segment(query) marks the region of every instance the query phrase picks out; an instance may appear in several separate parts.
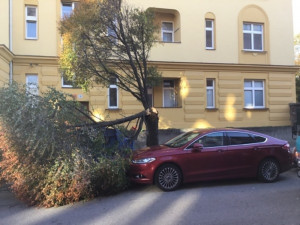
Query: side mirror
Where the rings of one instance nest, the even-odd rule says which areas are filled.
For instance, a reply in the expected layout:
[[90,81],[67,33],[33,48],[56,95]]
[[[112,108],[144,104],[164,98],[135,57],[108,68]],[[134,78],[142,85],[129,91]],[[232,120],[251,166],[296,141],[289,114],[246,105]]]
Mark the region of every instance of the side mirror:
[[192,149],[193,152],[199,152],[203,150],[203,145],[199,143],[194,143]]

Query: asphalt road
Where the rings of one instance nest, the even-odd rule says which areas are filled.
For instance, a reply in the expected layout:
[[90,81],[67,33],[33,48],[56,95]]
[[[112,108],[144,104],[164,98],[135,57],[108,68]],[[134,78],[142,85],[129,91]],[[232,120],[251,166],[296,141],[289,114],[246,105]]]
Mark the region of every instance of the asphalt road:
[[175,192],[163,192],[154,186],[137,186],[117,195],[99,198],[88,202],[82,202],[72,205],[56,208],[45,209],[41,208],[28,207],[15,199],[11,193],[4,188],[0,188],[0,225],[62,225],[69,224],[88,225],[92,224],[107,225],[142,225],[146,224],[157,225],[240,225],[300,225],[300,179],[296,175],[296,169],[291,170],[291,171],[281,174],[278,182],[269,184],[261,183],[254,179],[230,180],[214,182],[203,182],[185,185]]

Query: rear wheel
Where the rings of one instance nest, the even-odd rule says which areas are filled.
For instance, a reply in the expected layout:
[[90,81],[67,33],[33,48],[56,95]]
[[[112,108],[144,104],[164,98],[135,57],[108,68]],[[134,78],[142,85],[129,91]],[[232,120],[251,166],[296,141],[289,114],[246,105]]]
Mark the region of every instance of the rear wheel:
[[259,179],[263,181],[268,183],[276,181],[279,175],[279,171],[280,171],[279,165],[277,161],[273,159],[267,159],[263,161],[262,161],[259,167],[258,175]]
[[178,188],[180,185],[182,181],[182,174],[179,168],[176,166],[172,164],[166,164],[160,167],[159,167],[155,174],[155,183],[161,190],[166,191],[172,191]]

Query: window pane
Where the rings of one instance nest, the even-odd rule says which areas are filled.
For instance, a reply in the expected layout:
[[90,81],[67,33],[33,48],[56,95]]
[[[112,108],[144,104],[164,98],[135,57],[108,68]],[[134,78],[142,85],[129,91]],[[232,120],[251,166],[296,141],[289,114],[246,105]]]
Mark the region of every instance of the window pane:
[[208,47],[212,48],[213,46],[212,35],[212,31],[206,31],[206,47]]
[[207,87],[213,87],[213,80],[211,79],[207,79],[206,83]]
[[36,17],[36,8],[31,7],[27,7],[27,16]]
[[257,50],[262,50],[262,35],[260,34],[254,34],[254,49]]
[[164,89],[164,107],[176,107],[175,95],[175,91],[172,89]]
[[251,29],[251,24],[244,24],[243,26],[243,30],[250,31]]
[[117,107],[117,88],[109,88],[109,107]]
[[252,49],[251,40],[251,34],[245,33],[243,34],[244,38],[244,49]]
[[232,145],[245,144],[254,143],[255,141],[250,135],[246,133],[232,132],[228,132],[228,136],[230,137],[230,144]]
[[255,106],[263,106],[263,91],[261,90],[256,90],[255,93]]
[[147,95],[150,107],[151,106],[153,106],[153,89],[152,88],[148,88],[147,91]]
[[254,27],[254,31],[262,31],[262,25],[254,24],[253,27]]
[[253,107],[253,102],[252,91],[245,90],[244,93],[245,108],[246,107]]
[[38,95],[38,76],[36,75],[27,75],[26,77],[26,81],[27,91],[32,94],[34,95]]
[[62,17],[69,17],[72,12],[72,3],[64,3],[62,6]]
[[207,107],[213,107],[214,106],[213,99],[213,90],[209,89],[211,90],[207,90]]
[[263,86],[263,81],[255,81],[254,84],[255,87],[259,87],[262,88]]
[[223,146],[224,144],[223,137],[223,133],[221,132],[217,132],[219,133],[215,133],[207,135],[201,138],[199,141],[200,144],[203,144],[204,147],[210,147]]
[[174,80],[164,80],[164,87],[174,87]]
[[165,22],[163,22],[162,25],[162,30],[169,31],[173,31],[173,23]]
[[244,87],[252,87],[252,81],[249,81],[245,80],[244,83]]
[[212,28],[213,24],[211,20],[206,20],[206,27],[208,28]]
[[172,42],[173,40],[172,35],[173,37],[172,33],[163,33],[163,41],[166,42]]
[[37,35],[35,34],[37,33],[36,30],[37,29],[36,22],[32,21],[27,21],[27,37],[30,38],[36,38]]

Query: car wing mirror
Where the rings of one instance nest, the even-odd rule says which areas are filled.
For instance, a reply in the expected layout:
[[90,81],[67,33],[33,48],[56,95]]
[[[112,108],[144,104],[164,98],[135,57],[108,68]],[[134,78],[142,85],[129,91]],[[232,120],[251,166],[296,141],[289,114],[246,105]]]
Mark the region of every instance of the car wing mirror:
[[203,145],[199,143],[194,143],[192,149],[193,152],[199,152],[203,150]]

